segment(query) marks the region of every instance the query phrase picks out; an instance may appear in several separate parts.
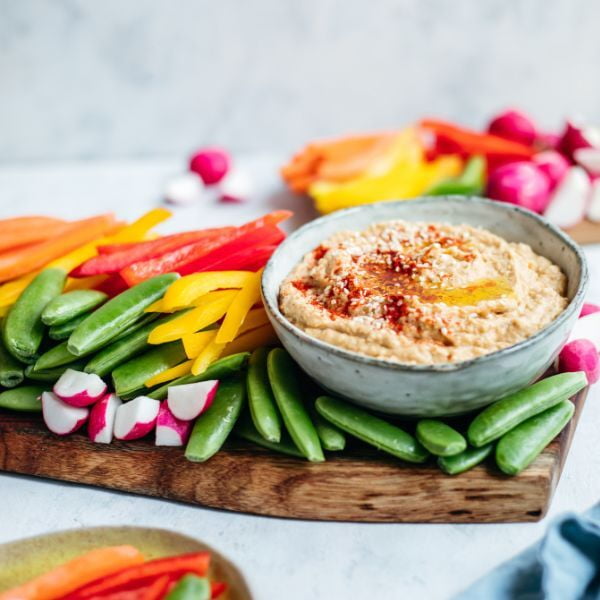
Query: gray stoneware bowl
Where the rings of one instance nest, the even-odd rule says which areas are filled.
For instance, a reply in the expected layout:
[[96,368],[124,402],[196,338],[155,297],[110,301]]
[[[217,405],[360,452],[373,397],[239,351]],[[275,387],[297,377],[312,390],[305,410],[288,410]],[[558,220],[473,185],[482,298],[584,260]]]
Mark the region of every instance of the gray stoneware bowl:
[[[332,393],[347,398],[365,407],[385,413],[409,416],[449,416],[473,411],[526,386],[542,374],[551,364],[566,340],[580,312],[588,282],[587,266],[582,252],[570,238],[536,214],[511,205],[478,198],[451,197],[426,197],[408,201],[385,202],[340,211],[308,223],[293,233],[280,245],[265,268],[262,284],[263,299],[271,322],[283,345],[306,372]],[[407,365],[360,355],[313,338],[289,322],[278,309],[278,294],[281,283],[303,256],[333,234],[343,230],[361,230],[373,223],[395,219],[466,224],[484,228],[511,242],[524,242],[559,266],[567,276],[569,305],[551,324],[533,336],[513,346],[467,361],[430,366]]]

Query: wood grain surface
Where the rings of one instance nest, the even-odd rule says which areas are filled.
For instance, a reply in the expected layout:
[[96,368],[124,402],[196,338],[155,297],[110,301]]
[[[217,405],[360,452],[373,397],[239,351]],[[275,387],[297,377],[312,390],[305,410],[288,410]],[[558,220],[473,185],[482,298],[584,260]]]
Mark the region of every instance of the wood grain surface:
[[595,223],[588,220],[584,220],[575,226],[565,231],[574,239],[574,240],[580,244],[585,244],[600,243],[600,223]]
[[4,471],[91,485],[227,510],[279,517],[321,520],[377,522],[518,522],[538,520],[546,513],[563,467],[587,390],[574,397],[577,410],[571,423],[530,467],[517,477],[507,477],[500,474],[491,463],[455,477],[445,476],[433,465],[411,466],[358,444],[337,457],[331,453],[325,463],[315,464],[275,454],[244,442],[231,440],[224,449],[206,463],[191,463],[184,458],[182,448],[154,447],[149,441],[117,442],[110,445],[93,444],[82,434],[61,438],[46,430],[39,416],[0,412],[0,468]]

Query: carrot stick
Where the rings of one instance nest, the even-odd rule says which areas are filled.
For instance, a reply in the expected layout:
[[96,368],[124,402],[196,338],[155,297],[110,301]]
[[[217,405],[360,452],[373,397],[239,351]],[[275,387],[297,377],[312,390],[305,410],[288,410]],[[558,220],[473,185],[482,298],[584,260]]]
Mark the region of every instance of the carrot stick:
[[101,577],[111,575],[127,567],[143,563],[144,557],[135,547],[126,545],[95,549],[64,564],[22,585],[0,594],[0,600],[55,600]]
[[115,218],[111,215],[102,215],[70,223],[66,231],[59,236],[23,249],[17,249],[0,255],[0,282],[19,277],[41,267],[50,261],[63,255],[111,230],[115,225]]
[[12,219],[7,219],[0,222],[0,253],[14,248],[27,246],[33,244],[61,235],[69,227],[69,223],[56,219],[41,217],[20,217]]

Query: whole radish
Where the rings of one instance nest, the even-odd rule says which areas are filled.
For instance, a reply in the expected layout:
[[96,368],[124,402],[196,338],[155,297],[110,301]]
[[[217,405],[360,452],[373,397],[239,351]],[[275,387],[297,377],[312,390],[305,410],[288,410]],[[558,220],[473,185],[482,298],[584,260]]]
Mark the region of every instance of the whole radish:
[[510,109],[501,113],[492,119],[488,126],[488,132],[506,139],[528,145],[532,145],[536,139],[537,135],[537,128],[532,119],[520,111],[514,109]]
[[569,161],[559,152],[552,150],[547,150],[537,154],[532,159],[540,171],[545,174],[549,181],[551,192],[558,185],[570,167]]
[[189,170],[199,175],[205,185],[212,185],[221,181],[229,171],[231,162],[229,155],[225,150],[217,147],[206,147],[200,149],[191,156],[189,164]]
[[596,304],[590,303],[584,303],[579,316],[580,318],[597,312],[600,312],[600,306]]
[[597,348],[593,342],[587,339],[577,339],[565,345],[559,355],[558,367],[560,372],[569,372],[584,371],[590,384],[597,382],[600,377],[600,359]]

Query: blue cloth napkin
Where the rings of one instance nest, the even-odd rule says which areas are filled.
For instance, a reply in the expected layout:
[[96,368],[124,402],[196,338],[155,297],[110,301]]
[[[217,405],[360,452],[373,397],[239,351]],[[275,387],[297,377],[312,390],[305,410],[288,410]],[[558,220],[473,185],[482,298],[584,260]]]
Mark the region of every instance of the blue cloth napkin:
[[542,540],[507,562],[498,567],[455,598],[457,600],[600,600],[600,503],[582,515],[568,513],[557,518],[550,526],[545,536]]

